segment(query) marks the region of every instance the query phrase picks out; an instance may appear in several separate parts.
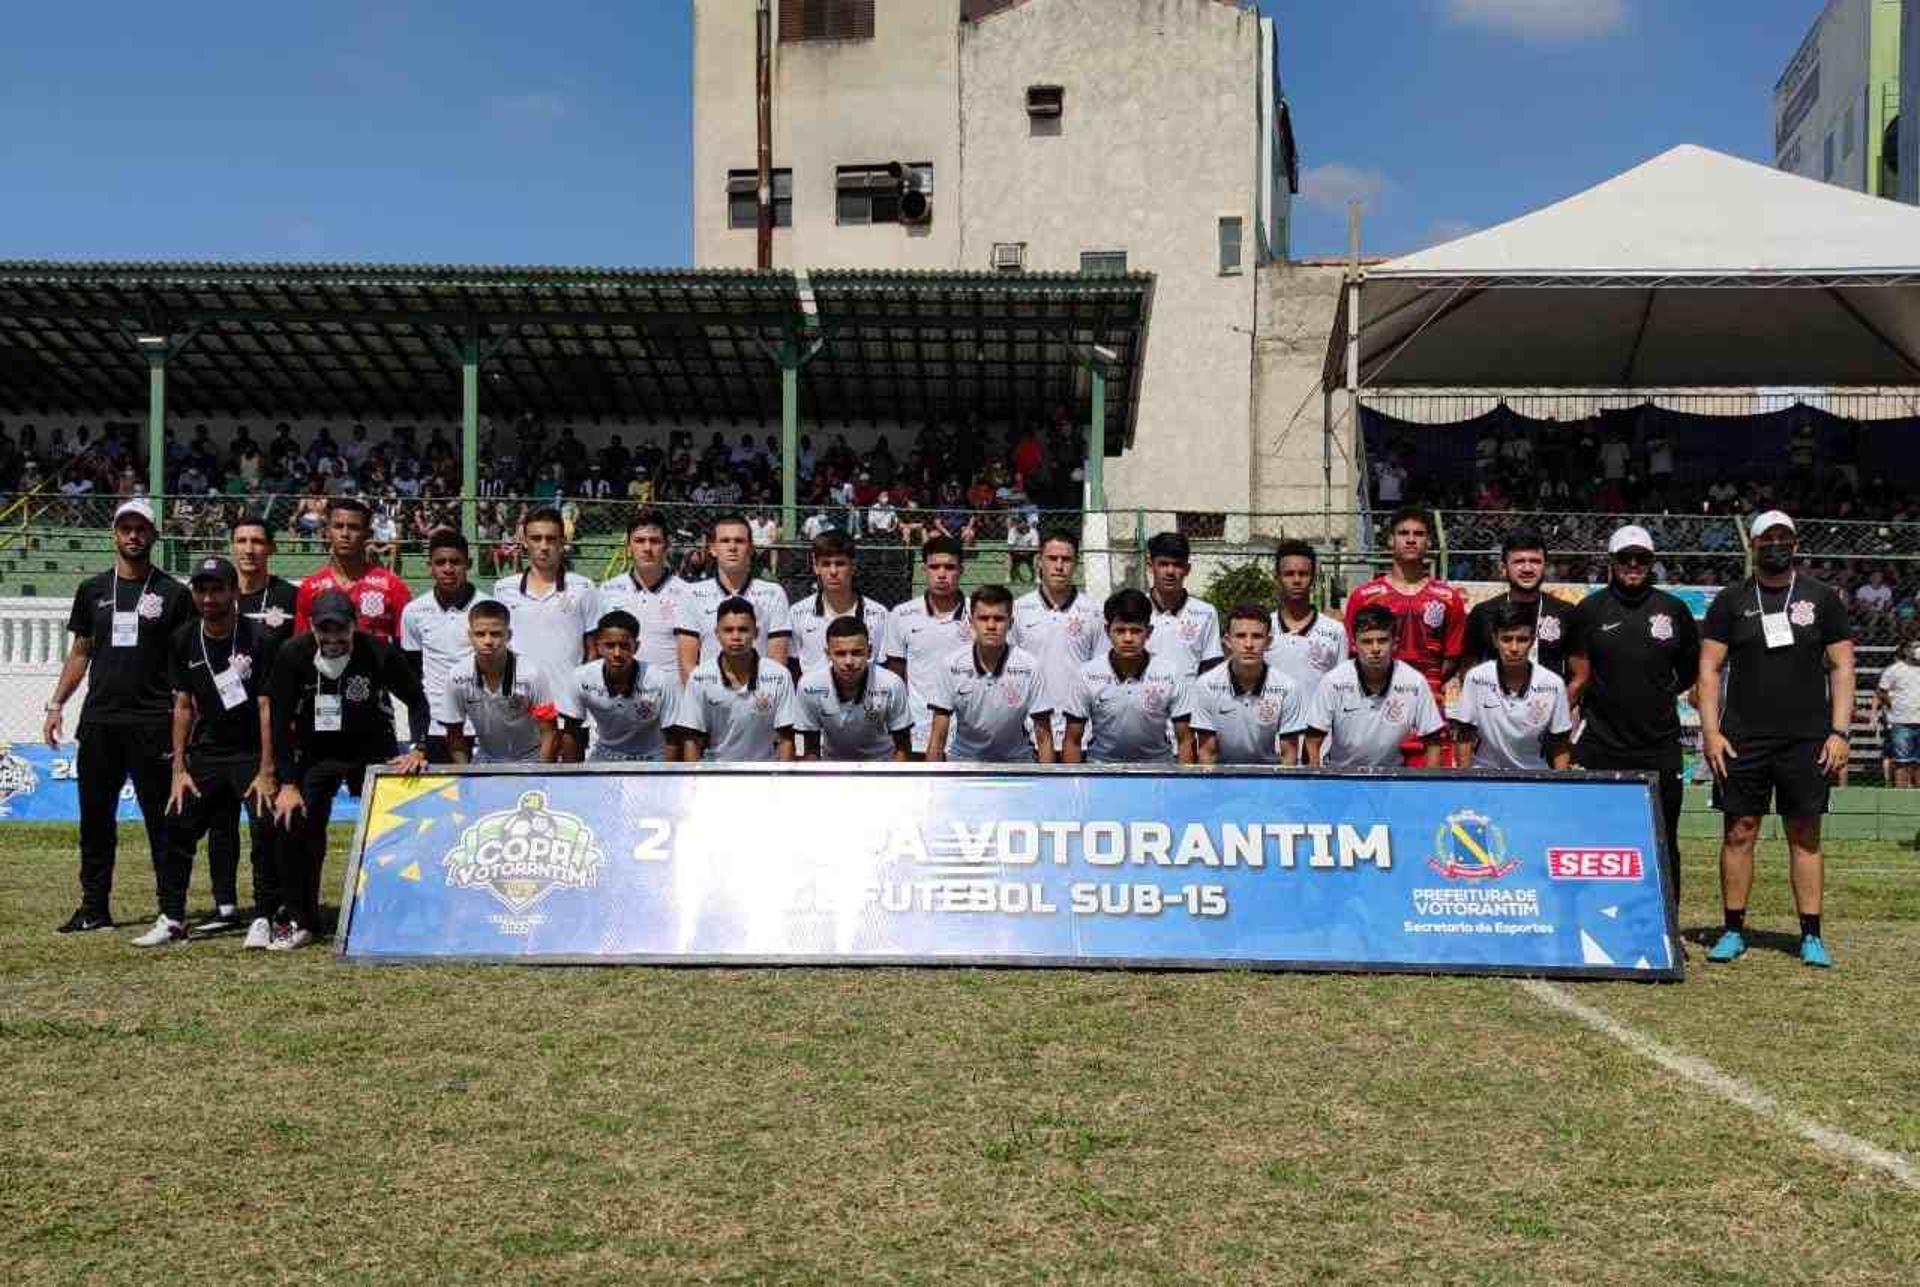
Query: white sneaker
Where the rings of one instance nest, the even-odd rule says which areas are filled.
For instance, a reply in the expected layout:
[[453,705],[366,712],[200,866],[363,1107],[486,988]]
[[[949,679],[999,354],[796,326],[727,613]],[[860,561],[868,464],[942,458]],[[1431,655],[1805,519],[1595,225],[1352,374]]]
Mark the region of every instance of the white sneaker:
[[309,930],[296,924],[282,927],[275,932],[268,946],[269,951],[291,951],[305,946],[313,942],[313,935]]
[[243,949],[264,949],[270,946],[272,935],[272,926],[268,918],[258,917],[251,922],[242,945]]
[[163,914],[158,916],[149,930],[132,941],[133,947],[150,948],[186,942],[188,938],[187,928],[182,921],[172,919]]

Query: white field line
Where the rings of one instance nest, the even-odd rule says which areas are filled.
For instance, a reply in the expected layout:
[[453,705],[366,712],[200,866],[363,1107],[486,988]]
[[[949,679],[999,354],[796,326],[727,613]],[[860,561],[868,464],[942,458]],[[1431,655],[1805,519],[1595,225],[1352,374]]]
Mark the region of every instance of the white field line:
[[1835,1158],[1879,1171],[1907,1187],[1920,1192],[1920,1169],[1904,1154],[1884,1149],[1789,1108],[1749,1083],[1728,1074],[1702,1059],[1673,1050],[1645,1033],[1571,997],[1563,988],[1541,980],[1519,980],[1519,986],[1539,1001],[1620,1042],[1635,1053],[1678,1076],[1798,1136]]

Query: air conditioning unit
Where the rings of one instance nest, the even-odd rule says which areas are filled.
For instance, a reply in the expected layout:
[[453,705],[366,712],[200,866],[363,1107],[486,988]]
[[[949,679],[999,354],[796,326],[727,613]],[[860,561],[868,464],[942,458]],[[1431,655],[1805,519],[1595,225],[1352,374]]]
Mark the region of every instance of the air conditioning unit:
[[991,266],[995,271],[1008,272],[1019,272],[1024,270],[1026,243],[995,243],[992,249]]

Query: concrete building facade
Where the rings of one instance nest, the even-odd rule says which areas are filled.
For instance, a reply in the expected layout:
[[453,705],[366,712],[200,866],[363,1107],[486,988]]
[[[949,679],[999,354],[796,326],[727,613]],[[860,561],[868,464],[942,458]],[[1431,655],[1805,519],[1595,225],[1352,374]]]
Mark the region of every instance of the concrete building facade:
[[1897,162],[1887,133],[1900,114],[1903,0],[1829,0],[1776,82],[1773,98],[1775,165],[1778,169],[1876,196],[1898,197]]

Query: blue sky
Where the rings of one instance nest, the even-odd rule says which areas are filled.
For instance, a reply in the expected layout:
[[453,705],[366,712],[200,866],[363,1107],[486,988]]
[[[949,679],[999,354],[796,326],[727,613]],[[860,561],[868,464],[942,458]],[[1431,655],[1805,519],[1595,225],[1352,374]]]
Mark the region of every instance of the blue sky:
[[[98,3],[13,6],[0,56],[0,258],[192,258],[671,265],[689,260],[690,6],[683,0],[628,0],[623,4],[386,3]],[[1281,60],[1307,178],[1293,248],[1300,256],[1343,252],[1346,198],[1366,198],[1368,252],[1401,251],[1495,222],[1582,188],[1678,142],[1694,142],[1768,161],[1772,83],[1811,23],[1822,0],[1265,0],[1281,25]]]

